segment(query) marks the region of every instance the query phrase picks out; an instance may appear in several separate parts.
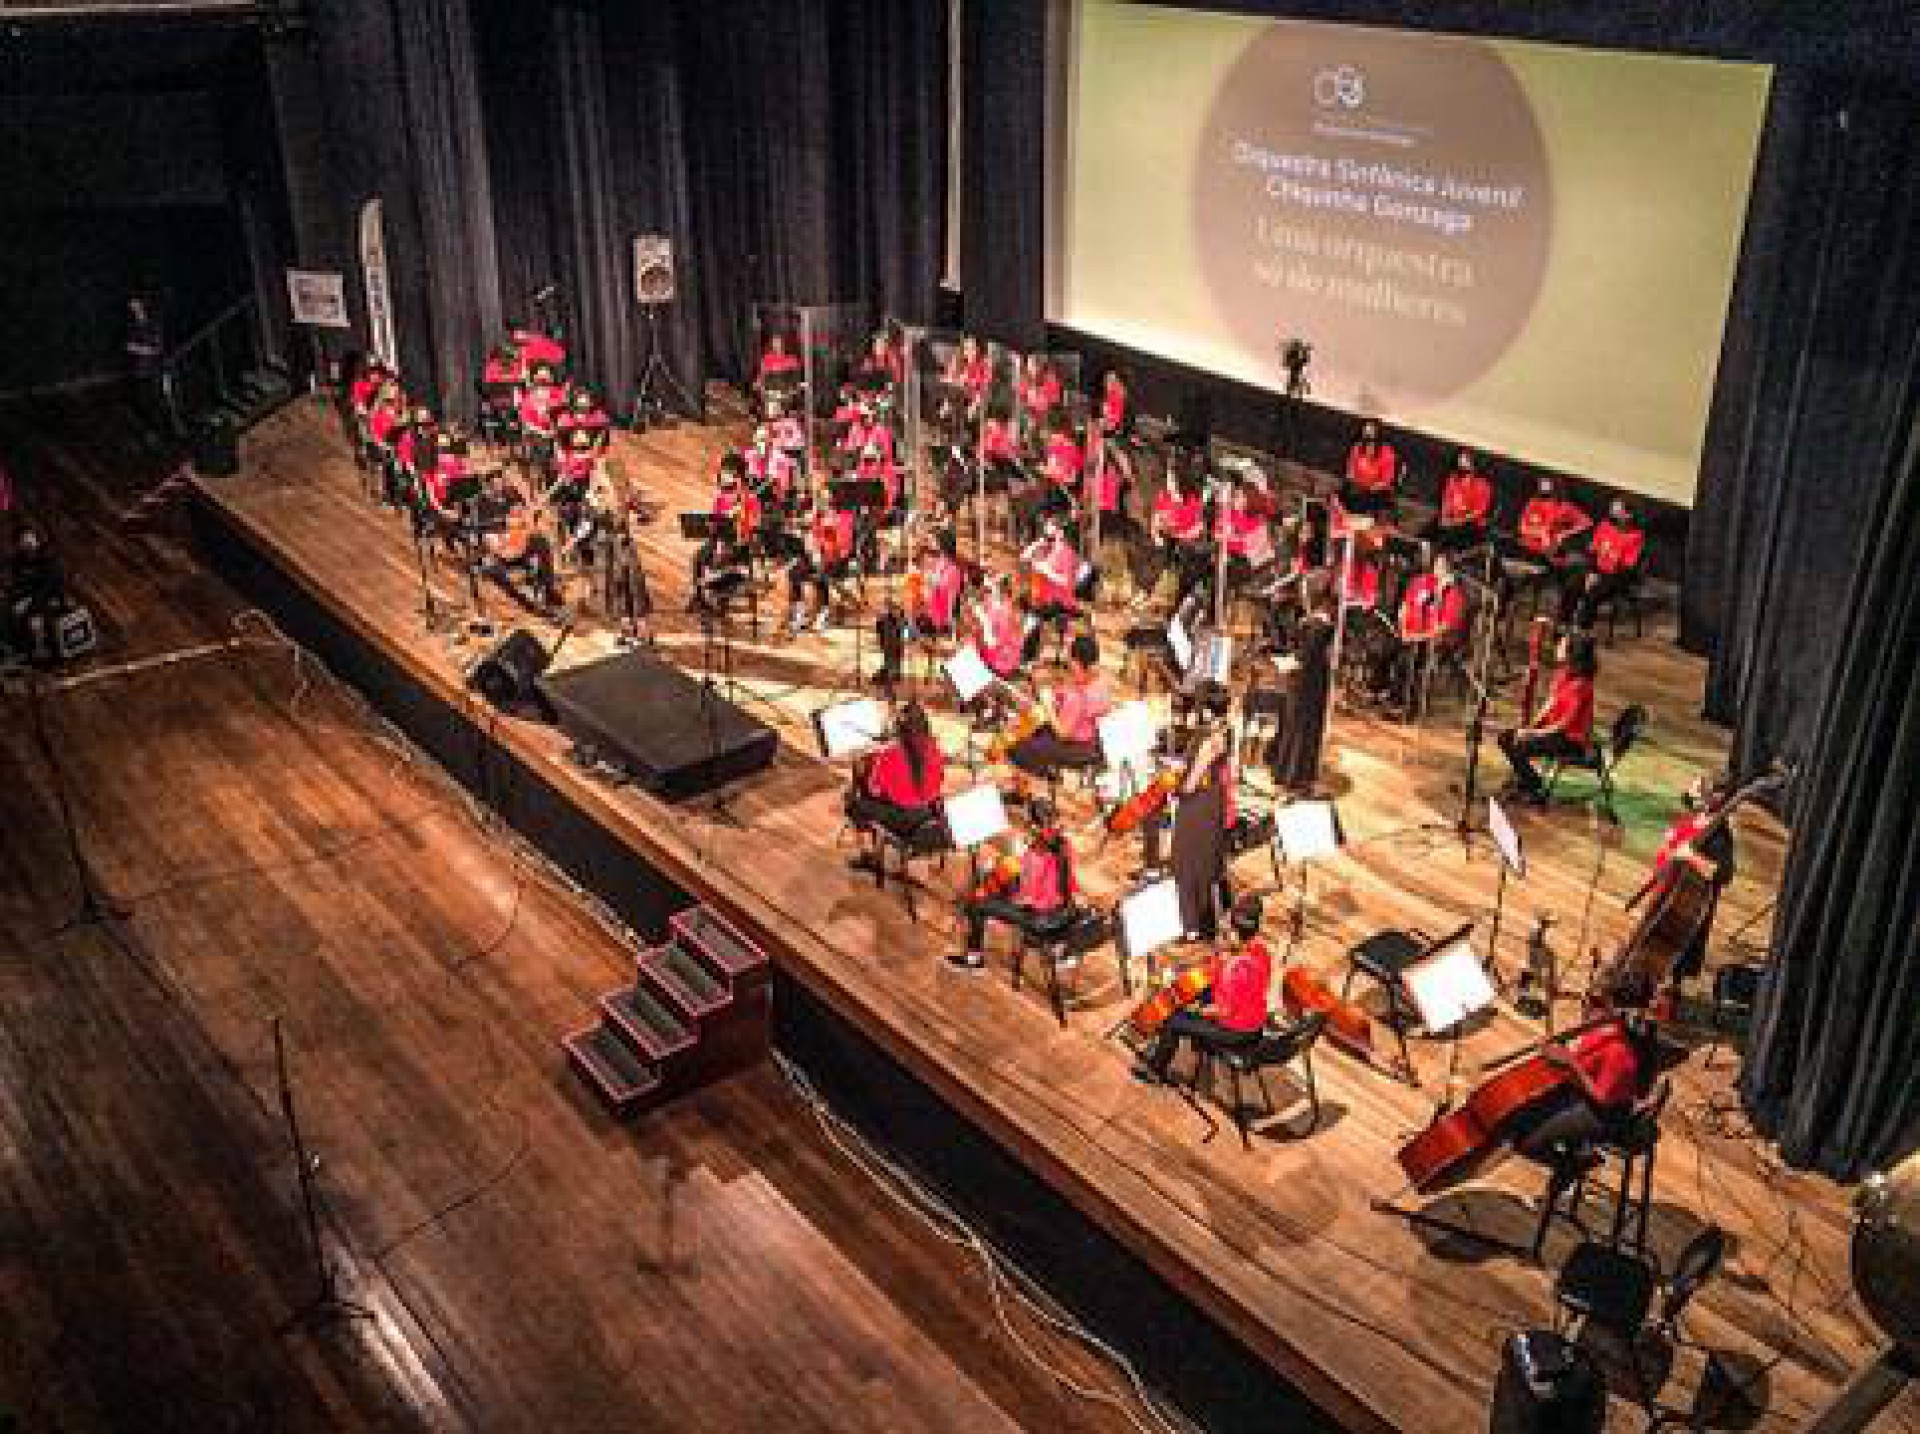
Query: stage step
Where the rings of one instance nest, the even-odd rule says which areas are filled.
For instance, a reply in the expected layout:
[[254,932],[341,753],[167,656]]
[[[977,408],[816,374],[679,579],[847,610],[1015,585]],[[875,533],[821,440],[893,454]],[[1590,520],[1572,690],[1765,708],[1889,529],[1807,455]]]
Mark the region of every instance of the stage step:
[[650,982],[656,992],[694,1024],[703,1025],[732,1004],[732,995],[726,982],[676,940],[642,954],[638,964],[640,979]]
[[765,956],[706,909],[695,907],[671,917],[667,942],[640,954],[633,984],[599,997],[600,1023],[563,1038],[570,1064],[617,1114],[624,1115],[712,1081],[765,1057],[769,1006]]
[[620,1032],[603,1023],[569,1034],[562,1043],[571,1065],[617,1115],[626,1116],[644,1106],[663,1085],[659,1071],[643,1061]]
[[615,1026],[642,1058],[656,1065],[662,1065],[697,1043],[698,1033],[693,1023],[674,1011],[648,987],[638,984],[603,994],[599,1002],[603,1021]]
[[674,935],[685,948],[699,956],[707,965],[724,979],[736,997],[747,987],[764,984],[768,978],[768,961],[764,954],[722,918],[705,906],[697,905],[675,915],[669,922]]

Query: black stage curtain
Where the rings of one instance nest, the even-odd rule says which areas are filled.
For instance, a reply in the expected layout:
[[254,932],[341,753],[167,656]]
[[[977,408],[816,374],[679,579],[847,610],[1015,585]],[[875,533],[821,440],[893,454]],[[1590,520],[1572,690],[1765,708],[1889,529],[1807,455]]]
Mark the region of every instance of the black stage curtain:
[[1046,0],[965,0],[961,65],[964,81],[961,148],[966,175],[962,195],[960,262],[966,325],[972,332],[1026,349],[1045,342],[1046,118],[1048,7]]
[[1691,530],[1682,611],[1682,643],[1710,655],[1705,707],[1708,715],[1733,725],[1735,767],[1751,772],[1777,756],[1801,757],[1811,749],[1829,668],[1848,616],[1849,589],[1876,501],[1905,439],[1916,371],[1915,331],[1920,325],[1919,159],[1912,119],[1920,94],[1885,77],[1830,77],[1781,71],[1776,86],[1740,282]]
[[513,310],[545,282],[560,284],[562,316],[581,369],[619,404],[632,395],[648,339],[632,294],[631,243],[636,232],[664,232],[676,245],[677,298],[660,312],[661,338],[676,379],[695,392],[697,375],[743,376],[751,362],[753,304],[847,302],[921,322],[931,317],[944,248],[945,8],[935,0],[753,0],[633,6],[582,1],[484,8],[479,18],[482,75],[502,283]]
[[[459,417],[472,417],[474,359],[484,336],[499,328],[500,313],[491,202],[471,21],[465,0],[316,0],[309,10],[328,123],[335,212],[331,225],[352,253],[358,208],[370,197],[381,198],[401,368],[412,390]],[[348,268],[358,286],[358,262]]]
[[1920,1139],[1920,876],[1920,582],[1920,426],[1913,421],[1911,390],[1906,440],[1873,518],[1867,554],[1850,596],[1812,758],[1803,776],[1798,822],[1775,934],[1776,959],[1763,986],[1753,1046],[1743,1076],[1743,1095],[1759,1126],[1777,1139],[1786,1158],[1849,1181],[1919,1145]]

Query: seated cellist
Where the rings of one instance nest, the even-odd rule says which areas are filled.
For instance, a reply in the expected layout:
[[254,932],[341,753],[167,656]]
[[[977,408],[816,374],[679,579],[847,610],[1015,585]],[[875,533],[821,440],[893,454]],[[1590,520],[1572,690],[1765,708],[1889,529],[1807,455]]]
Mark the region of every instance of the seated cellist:
[[1152,1045],[1132,1069],[1136,1079],[1163,1085],[1182,1042],[1225,1048],[1256,1042],[1266,1022],[1272,966],[1271,954],[1259,935],[1263,907],[1258,895],[1248,894],[1235,903],[1230,918],[1233,936],[1231,949],[1213,955],[1209,980],[1210,999],[1201,1009],[1185,1008],[1174,1012],[1160,1027]]

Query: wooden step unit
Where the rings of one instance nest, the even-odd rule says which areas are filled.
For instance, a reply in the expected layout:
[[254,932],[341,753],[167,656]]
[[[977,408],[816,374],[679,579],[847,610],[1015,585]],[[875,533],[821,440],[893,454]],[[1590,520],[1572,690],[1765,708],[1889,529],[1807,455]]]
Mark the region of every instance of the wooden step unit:
[[667,941],[640,954],[632,983],[599,998],[599,1022],[563,1037],[562,1045],[574,1070],[615,1114],[626,1116],[719,1078],[764,1056],[767,1045],[767,960],[763,952],[706,907],[693,906],[671,917]]

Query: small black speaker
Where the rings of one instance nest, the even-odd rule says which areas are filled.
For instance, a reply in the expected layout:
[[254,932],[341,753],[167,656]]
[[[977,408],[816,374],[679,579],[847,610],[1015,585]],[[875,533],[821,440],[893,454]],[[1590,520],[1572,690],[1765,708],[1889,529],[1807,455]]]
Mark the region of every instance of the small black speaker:
[[1604,1382],[1590,1354],[1551,1331],[1532,1330],[1515,1333],[1505,1341],[1488,1424],[1491,1434],[1599,1434],[1605,1423],[1606,1393]]
[[536,636],[524,629],[515,629],[474,667],[469,678],[470,685],[497,709],[506,710],[530,703],[536,695],[535,682],[548,666],[550,653]]

